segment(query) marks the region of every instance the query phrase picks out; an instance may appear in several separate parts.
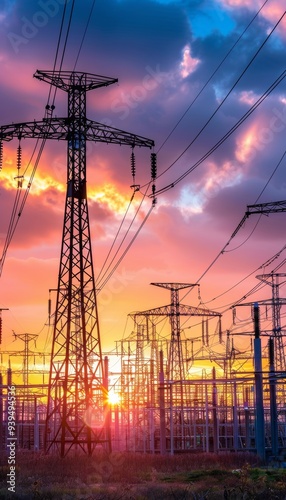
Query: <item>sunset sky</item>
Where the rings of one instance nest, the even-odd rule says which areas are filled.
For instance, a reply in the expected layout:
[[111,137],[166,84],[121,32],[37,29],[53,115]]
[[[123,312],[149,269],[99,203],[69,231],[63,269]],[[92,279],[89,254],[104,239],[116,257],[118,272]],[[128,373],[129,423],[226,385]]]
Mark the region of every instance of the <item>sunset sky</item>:
[[[88,92],[87,117],[154,140],[158,167],[157,202],[126,254],[98,295],[102,345],[104,352],[114,348],[114,342],[131,334],[134,325],[128,315],[170,303],[169,291],[149,285],[154,282],[200,283],[200,297],[196,288],[184,298],[183,303],[196,306],[202,305],[223,313],[223,330],[232,329],[231,305],[246,295],[246,302],[270,298],[271,292],[269,285],[248,297],[248,292],[257,285],[256,275],[270,272],[285,259],[285,251],[263,268],[285,245],[285,214],[253,215],[247,219],[235,236],[231,237],[249,205],[286,199],[285,159],[286,109],[285,79],[273,85],[285,70],[286,20],[284,0],[83,0],[67,1],[61,42],[56,56],[64,6],[64,0],[40,0],[36,1],[2,0],[0,4],[0,125],[43,119],[50,86],[32,77],[36,71],[57,69],[81,71],[118,78],[118,84]],[[0,280],[0,308],[10,309],[3,312],[3,350],[23,349],[21,341],[14,341],[13,332],[39,334],[37,348],[50,350],[51,330],[47,325],[49,290],[57,286],[66,183],[66,142],[47,141],[20,217],[17,216],[35,165],[37,153],[32,156],[35,140],[21,140],[22,154],[21,170],[17,170],[17,140],[4,144],[2,169],[0,175],[0,257],[4,249],[16,197],[21,196],[16,213],[18,223],[8,248]],[[88,143],[88,193],[95,273],[100,287],[137,232],[152,205],[149,188],[144,198],[150,179],[150,150],[136,150],[136,184],[141,185],[125,217],[133,191],[129,147]],[[54,116],[67,116],[67,95],[60,90],[56,92]],[[212,154],[207,154],[243,117],[260,98],[262,102]],[[242,328],[251,328],[241,320],[251,317],[250,307],[240,307],[238,313]],[[106,274],[100,272],[112,246]],[[74,8],[69,32],[64,50],[69,17]],[[235,341],[241,349],[247,340],[236,337]],[[139,206],[139,211],[127,235],[127,231]],[[22,181],[22,189],[17,191],[19,174]],[[112,261],[114,253],[123,240],[119,253]],[[265,99],[261,98],[272,85],[272,90]],[[120,233],[113,248],[113,240],[121,226]],[[50,296],[55,307],[55,295]],[[281,296],[286,294],[282,284]],[[283,265],[278,271],[285,273]]]

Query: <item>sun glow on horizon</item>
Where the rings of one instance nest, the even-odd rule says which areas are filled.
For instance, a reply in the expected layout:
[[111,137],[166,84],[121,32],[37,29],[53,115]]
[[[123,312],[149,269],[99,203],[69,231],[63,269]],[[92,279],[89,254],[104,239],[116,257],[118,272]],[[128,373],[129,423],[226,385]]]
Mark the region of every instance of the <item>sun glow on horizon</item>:
[[120,394],[116,392],[113,391],[115,390],[110,390],[108,394],[108,403],[113,406],[118,405],[120,403],[121,399]]

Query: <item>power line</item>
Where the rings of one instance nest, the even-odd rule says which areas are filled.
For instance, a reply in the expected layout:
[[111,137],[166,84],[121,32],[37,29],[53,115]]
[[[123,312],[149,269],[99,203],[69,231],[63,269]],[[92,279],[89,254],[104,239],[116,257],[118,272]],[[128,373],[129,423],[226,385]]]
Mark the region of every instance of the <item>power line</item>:
[[85,29],[83,35],[78,52],[75,62],[74,66],[73,71],[75,71],[78,61],[83,45],[87,32],[91,19],[92,15],[95,5],[95,0],[93,0],[93,4],[92,4],[88,18]]
[[[46,141],[45,136],[41,141],[41,142],[35,163],[26,189],[22,200],[21,202],[21,197],[22,181],[18,186],[10,220],[8,230],[0,260],[0,277],[1,277],[7,253],[9,247],[26,203],[35,174],[43,152]],[[55,71],[58,57],[61,40],[63,33],[63,29],[66,12],[67,0],[66,0],[64,6],[59,34],[58,38],[55,59],[54,57],[53,71]],[[49,105],[50,98],[53,85],[49,85],[49,89],[47,103],[45,113],[46,118],[51,109],[51,115],[53,112],[56,95],[56,88],[52,101],[52,106]],[[73,2],[69,20],[69,25],[64,44],[64,49],[61,58],[60,69],[63,63],[69,31],[71,23],[74,4],[74,0]],[[37,139],[32,154],[22,177],[23,178],[32,162],[41,139]]]
[[[267,90],[245,114],[238,121],[213,147],[206,153],[194,164],[186,171],[174,181],[166,186],[156,191],[156,196],[160,195],[176,186],[177,184],[193,171],[224,143],[247,118],[251,115],[262,102],[266,99],[277,86],[282,82],[286,75],[286,69],[280,75]],[[169,168],[174,165],[174,162]],[[164,173],[167,171],[165,169]]]
[[[177,162],[188,150],[194,143],[205,129],[210,122],[217,113],[234,89],[251,65],[273,33],[285,15],[286,13],[285,11],[255,53],[231,88],[207,121],[194,138],[189,144],[171,164],[162,173],[158,175],[158,178],[165,174],[168,170],[174,166]],[[172,188],[182,180],[192,171],[198,166],[214,151],[223,143],[230,133],[229,133],[224,136],[224,138],[220,141],[206,154],[194,165],[183,174],[170,184],[161,189],[156,192],[156,195],[163,193]],[[248,116],[248,113],[245,113],[243,121],[239,120],[237,125],[230,130],[232,130],[231,134]],[[249,109],[253,110],[253,106]]]
[[131,247],[140,232],[148,219],[154,207],[153,203],[149,210],[144,219],[137,230],[127,247],[118,260],[105,280],[102,284],[99,291],[101,291],[106,284],[110,278],[122,261]]
[[[100,283],[101,276],[104,268],[107,263],[108,260],[113,249],[120,232],[128,213],[135,195],[135,191],[132,195],[125,213],[117,231],[112,244],[109,250],[102,266],[97,277],[97,281]],[[109,266],[108,267],[106,272],[107,272],[113,261],[116,256],[119,249],[118,249]]]
[[[199,283],[216,262],[221,255],[226,252],[227,247],[246,221],[247,215],[245,214],[227,242],[211,263],[198,279],[196,283]],[[211,302],[224,295],[230,291],[248,278],[260,269],[270,265],[286,248],[285,244],[282,249],[272,257],[265,263],[260,266],[254,271],[238,282],[226,291],[222,293],[215,298],[207,302],[207,303]],[[286,155],[286,151],[285,151],[275,167],[268,180],[264,187],[256,199],[255,205],[264,192],[270,181],[273,177],[285,156]],[[233,251],[244,245],[252,235],[258,224],[260,220],[262,215],[261,214],[254,228],[250,234],[247,238],[242,244],[237,247],[233,249],[228,251]],[[188,295],[189,291],[187,291],[183,298]],[[276,270],[283,265],[277,266]],[[243,300],[246,299],[244,295]]]
[[[177,159],[176,162],[180,158],[193,143],[198,137],[218,111],[245,73],[259,53],[285,15],[285,11],[284,13],[274,27],[257,51],[241,74],[225,97],[220,104],[216,110],[211,116],[204,126],[201,130],[189,145]],[[267,2],[268,0],[265,1],[263,5],[256,14],[241,35],[232,48],[228,53],[220,64],[217,69],[212,75],[195,99],[188,108],[180,120],[177,124],[173,129],[165,141],[160,148],[159,151],[173,132],[200,94],[211,79],[238,42],[249,27],[258,15]],[[175,161],[171,166],[158,176],[159,177],[165,173],[170,167],[174,165]],[[179,180],[172,184],[172,186],[176,184]],[[164,190],[160,190],[156,194],[160,193]],[[257,107],[254,105],[253,110]],[[179,178],[180,180],[186,176]],[[123,242],[126,236],[122,240],[122,244]],[[148,187],[151,186],[149,182]],[[215,260],[210,267],[211,267],[216,260]],[[255,227],[258,225],[258,221]],[[112,263],[114,259],[110,262]]]
[[[166,143],[172,135],[183,119],[192,107],[199,97],[218,71],[234,49],[238,44],[251,25],[258,16],[266,4],[267,4],[268,0],[266,0],[261,7],[256,13],[249,23],[245,28],[233,45],[226,54],[221,61],[217,67],[197,94],[181,117],[163,142],[157,151],[157,155],[160,152]],[[159,178],[165,171],[158,176]]]

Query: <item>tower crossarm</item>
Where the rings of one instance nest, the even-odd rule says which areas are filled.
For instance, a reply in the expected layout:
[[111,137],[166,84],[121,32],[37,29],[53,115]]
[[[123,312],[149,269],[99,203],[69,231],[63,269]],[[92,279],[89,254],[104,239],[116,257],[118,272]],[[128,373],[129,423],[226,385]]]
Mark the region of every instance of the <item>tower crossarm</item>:
[[121,145],[128,145],[132,147],[146,147],[150,148],[154,147],[154,141],[144,137],[137,135],[109,126],[103,124],[98,122],[86,119],[86,138],[87,140],[110,143]]
[[281,200],[283,201],[269,202],[260,204],[250,205],[247,206],[247,210],[245,214],[247,218],[250,214],[267,214],[265,215],[272,213],[285,212],[286,210],[286,200]]
[[0,140],[5,141],[10,141],[15,137],[19,139],[34,138],[44,138],[62,140],[66,140],[68,136],[69,124],[69,120],[66,118],[57,118],[53,119],[49,119],[40,121],[36,121],[21,123],[14,123],[0,126]]
[[[177,313],[182,316],[192,316],[215,317],[221,317],[221,313],[216,312],[205,308],[190,306],[182,304],[179,304],[178,312]],[[171,316],[173,313],[173,309],[171,304],[141,312],[136,312],[129,315],[135,320],[139,316]]]
[[[0,140],[6,141],[10,141],[15,137],[19,139],[32,138],[44,138],[58,140],[69,140],[69,136],[71,127],[71,120],[68,118],[48,118],[40,121],[36,121],[21,123],[14,123],[0,126]],[[84,139],[89,141],[111,143],[119,145],[128,145],[132,147],[147,147],[152,148],[154,145],[154,141],[144,137],[134,134],[90,120],[86,119],[83,127],[81,127],[82,140]]]
[[102,87],[105,87],[118,82],[117,78],[108,77],[94,74],[81,72],[67,71],[37,70],[34,75],[34,77],[40,80],[50,84],[67,92],[68,92],[72,89],[78,89],[86,91],[91,90]]
[[[77,451],[84,451],[90,456],[99,443],[111,452],[110,418],[107,401],[108,383],[108,367],[102,357],[97,300],[92,252],[92,241],[89,220],[88,201],[86,193],[87,141],[152,148],[155,144],[152,140],[114,128],[104,124],[87,119],[86,112],[86,96],[87,91],[117,83],[116,79],[86,73],[71,71],[37,71],[34,76],[67,93],[67,118],[53,117],[54,105],[47,104],[45,117],[40,121],[21,123],[0,126],[0,141],[10,141],[14,138],[22,139],[26,138],[64,140],[67,144],[67,185],[59,271],[58,278],[49,379],[45,431],[45,452],[58,451],[63,458],[74,446]],[[29,359],[28,344],[29,338],[25,337],[24,384],[28,386],[28,363]]]
[[[273,306],[273,299],[269,298],[270,299],[258,300],[254,302],[257,303],[259,305]],[[239,306],[248,306],[253,307],[253,302],[246,302],[242,303],[239,303],[235,304],[230,308],[233,309],[234,309]],[[279,297],[278,301],[279,305],[286,305],[286,298],[281,298]]]

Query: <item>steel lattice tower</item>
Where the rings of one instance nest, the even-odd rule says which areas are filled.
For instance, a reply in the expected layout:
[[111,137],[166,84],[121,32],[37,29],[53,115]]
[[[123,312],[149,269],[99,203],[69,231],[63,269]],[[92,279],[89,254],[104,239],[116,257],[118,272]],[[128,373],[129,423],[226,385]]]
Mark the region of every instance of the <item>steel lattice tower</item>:
[[176,401],[183,407],[185,400],[185,396],[183,393],[183,382],[186,378],[185,367],[185,361],[183,354],[181,334],[181,317],[201,316],[205,318],[212,317],[221,317],[221,314],[202,307],[197,307],[185,305],[180,302],[179,291],[184,289],[196,287],[198,284],[182,283],[151,283],[151,284],[171,291],[171,303],[165,306],[158,307],[147,311],[137,312],[130,315],[136,323],[141,317],[145,319],[145,323],[150,318],[155,318],[158,316],[165,316],[169,318],[171,329],[171,338],[169,342],[168,355],[166,371],[166,377],[168,381],[177,382],[173,393],[176,393],[174,397]]
[[68,118],[46,118],[42,121],[14,124],[0,127],[0,140],[10,140],[14,137],[23,138],[34,138],[67,140],[67,187],[55,314],[49,385],[45,440],[46,452],[58,450],[63,457],[72,449],[81,449],[90,455],[97,444],[107,442],[109,434],[105,424],[106,388],[104,383],[106,379],[102,357],[97,306],[87,199],[86,176],[86,140],[132,146],[154,147],[154,141],[86,119],[86,95],[88,91],[115,83],[117,79],[79,72],[59,71],[37,71],[34,76],[68,93]]
[[283,340],[284,335],[285,331],[281,325],[281,307],[286,304],[286,299],[279,296],[279,289],[281,285],[285,283],[286,273],[275,273],[273,272],[268,274],[258,275],[255,277],[263,282],[271,286],[272,292],[272,298],[267,301],[258,301],[258,304],[270,305],[272,309],[272,335],[274,343],[275,367],[277,371],[285,372],[286,367],[285,358],[285,348]]

